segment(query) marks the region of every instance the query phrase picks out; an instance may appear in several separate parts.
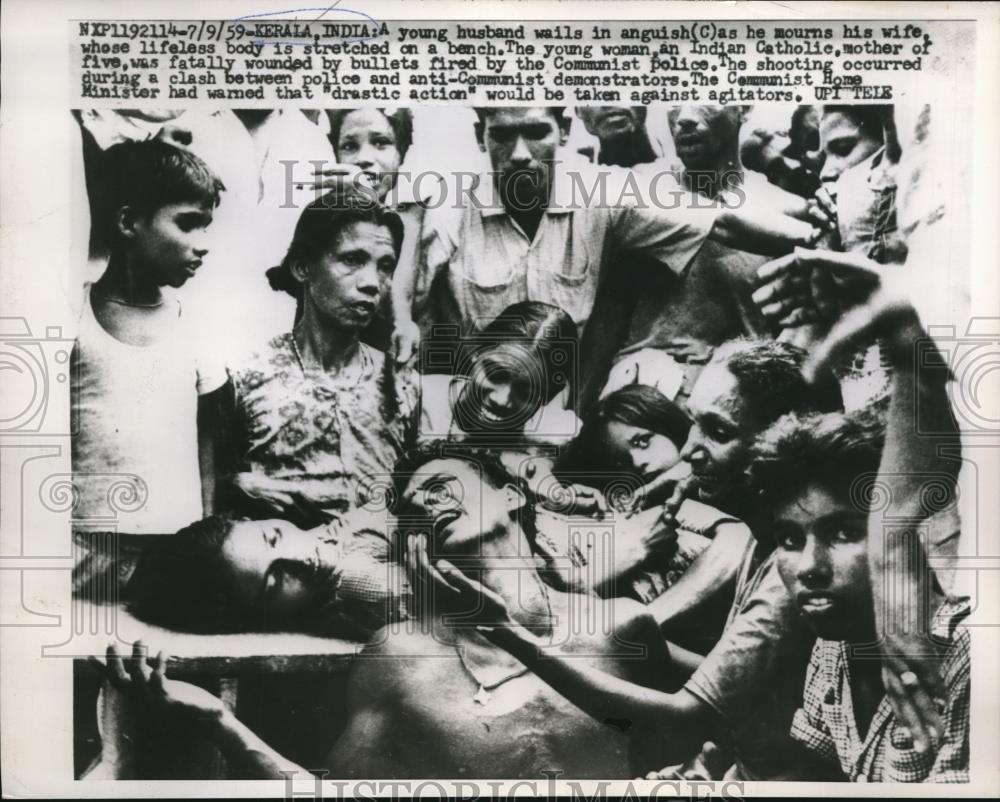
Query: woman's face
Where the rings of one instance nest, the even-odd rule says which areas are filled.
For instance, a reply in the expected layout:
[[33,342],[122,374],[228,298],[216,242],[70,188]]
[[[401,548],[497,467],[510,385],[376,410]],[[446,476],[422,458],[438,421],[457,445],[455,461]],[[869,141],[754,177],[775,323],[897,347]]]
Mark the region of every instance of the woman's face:
[[825,160],[820,177],[823,182],[834,182],[844,171],[862,162],[882,146],[882,141],[871,132],[867,132],[852,118],[840,112],[835,112],[823,115],[820,127],[820,136],[822,147],[825,153]]
[[633,471],[647,481],[659,476],[680,461],[680,452],[676,445],[666,436],[646,429],[617,421],[608,421],[603,428],[601,445],[613,464],[620,469]]
[[380,200],[384,200],[394,185],[402,158],[393,129],[385,115],[377,109],[361,109],[349,113],[343,118],[335,147],[335,152],[338,162],[358,167],[371,181],[378,194]]
[[544,404],[544,375],[527,349],[514,344],[505,344],[487,350],[476,357],[470,370],[468,380],[460,395],[460,406],[470,428],[515,431],[523,426]]

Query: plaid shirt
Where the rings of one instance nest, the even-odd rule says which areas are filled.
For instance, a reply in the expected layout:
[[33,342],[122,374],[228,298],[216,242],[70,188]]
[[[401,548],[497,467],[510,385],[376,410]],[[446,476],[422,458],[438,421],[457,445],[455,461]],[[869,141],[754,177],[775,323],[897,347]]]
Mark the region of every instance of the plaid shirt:
[[942,715],[943,729],[939,748],[921,754],[914,750],[912,740],[895,717],[887,697],[881,700],[871,720],[866,737],[862,741],[855,721],[849,679],[849,643],[817,639],[807,675],[802,706],[795,714],[791,730],[792,737],[823,758],[838,761],[850,781],[897,783],[928,782],[957,783],[968,782],[970,704],[970,638],[967,630],[957,624],[971,611],[967,598],[943,604],[938,610],[932,629],[933,637],[948,642],[940,670],[949,695]]

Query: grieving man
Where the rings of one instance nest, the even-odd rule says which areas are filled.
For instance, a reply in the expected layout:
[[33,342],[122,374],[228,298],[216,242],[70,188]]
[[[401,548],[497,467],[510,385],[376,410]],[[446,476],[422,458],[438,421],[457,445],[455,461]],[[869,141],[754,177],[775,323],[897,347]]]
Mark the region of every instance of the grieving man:
[[557,151],[566,143],[570,121],[559,107],[477,108],[476,136],[481,150],[489,156],[491,171],[475,180],[464,203],[447,203],[427,215],[424,226],[422,281],[428,286],[441,274],[447,275],[446,289],[464,333],[480,329],[513,303],[532,299],[564,308],[581,331],[589,319],[601,273],[621,252],[634,251],[650,254],[667,270],[681,275],[706,238],[764,253],[779,254],[808,243],[818,233],[811,224],[781,214],[739,209],[690,209],[685,201],[678,204],[669,182],[657,188],[627,171],[558,160]]
[[[595,722],[489,639],[471,621],[475,608],[464,609],[447,587],[422,583],[417,594],[418,622],[392,624],[376,636],[355,661],[347,687],[348,722],[341,736],[331,747],[326,765],[332,776],[347,778],[543,778],[552,770],[567,778],[627,778],[654,765],[639,752],[645,744],[628,738],[626,722]],[[530,549],[531,510],[500,464],[485,453],[451,452],[435,445],[399,466],[397,512],[412,563],[426,571],[429,556],[453,561],[503,598],[515,619],[558,652],[637,686],[667,690],[673,681],[666,647],[655,625],[640,604],[623,600],[609,601],[557,592],[540,581]],[[152,727],[165,723],[171,714],[196,725],[221,750],[229,765],[247,777],[282,778],[281,771],[304,771],[267,746],[209,692],[166,678],[166,662],[160,655],[150,665],[140,644],[126,663],[109,648],[109,680],[134,699],[146,702]]]

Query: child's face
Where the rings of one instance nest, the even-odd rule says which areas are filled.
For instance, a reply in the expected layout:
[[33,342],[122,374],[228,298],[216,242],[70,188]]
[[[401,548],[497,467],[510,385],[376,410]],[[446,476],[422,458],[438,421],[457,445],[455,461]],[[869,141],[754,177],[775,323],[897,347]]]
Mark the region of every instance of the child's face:
[[163,205],[147,218],[141,216],[132,223],[129,234],[136,262],[158,286],[180,287],[194,275],[208,252],[207,230],[213,219],[213,208],[209,203],[182,202]]
[[524,425],[543,404],[544,375],[527,349],[511,344],[504,344],[484,352],[477,357],[469,373],[469,380],[462,393],[462,406],[473,418],[477,428],[515,430]]
[[680,461],[679,449],[669,438],[659,433],[617,421],[607,421],[602,433],[602,445],[613,464],[627,470],[633,471],[641,476],[644,481],[649,481],[665,472]]
[[389,121],[382,112],[376,109],[362,109],[350,113],[343,118],[335,150],[339,162],[359,167],[371,180],[377,191],[380,199],[384,199],[391,189],[401,162],[401,154],[398,147],[395,134]]
[[817,635],[825,639],[858,641],[869,637],[874,626],[867,552],[867,513],[852,503],[849,491],[840,491],[813,480],[775,509],[773,531],[777,545],[776,555],[779,572],[792,598]]

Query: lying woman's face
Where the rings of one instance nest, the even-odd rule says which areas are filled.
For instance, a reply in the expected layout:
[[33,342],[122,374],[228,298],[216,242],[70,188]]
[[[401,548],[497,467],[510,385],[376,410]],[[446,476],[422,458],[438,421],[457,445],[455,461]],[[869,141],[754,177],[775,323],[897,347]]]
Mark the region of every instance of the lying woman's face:
[[376,108],[356,110],[346,115],[342,121],[335,149],[338,162],[356,166],[369,178],[380,200],[384,200],[394,185],[401,162],[401,155],[393,129],[385,115]]
[[511,344],[504,344],[479,354],[475,359],[469,374],[469,378],[459,397],[462,428],[511,431],[519,430],[544,404],[545,373],[527,349]]
[[241,607],[262,614],[272,621],[286,621],[332,600],[336,590],[339,553],[335,545],[328,542],[322,529],[303,531],[286,520],[237,521],[222,547],[221,554],[230,591]]
[[644,481],[649,481],[663,473],[680,461],[680,451],[668,437],[645,429],[617,421],[609,421],[604,425],[600,445],[607,457],[610,464],[619,469],[631,471],[641,476]]

